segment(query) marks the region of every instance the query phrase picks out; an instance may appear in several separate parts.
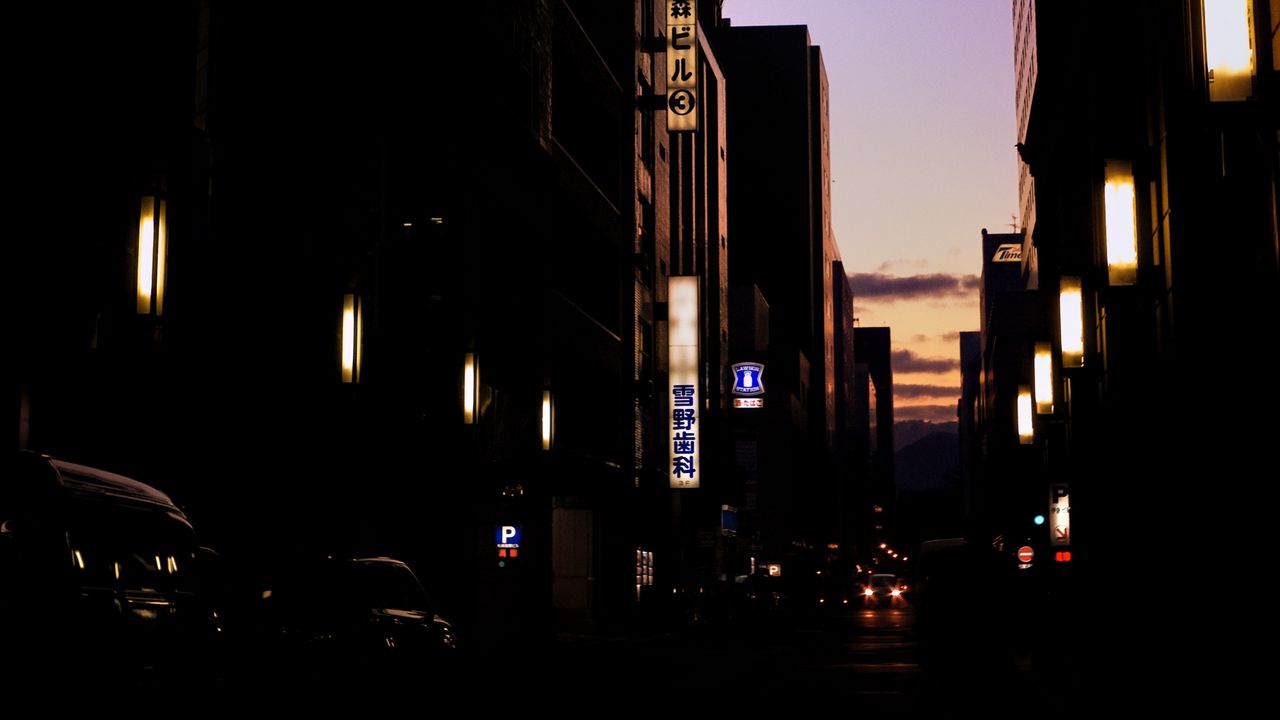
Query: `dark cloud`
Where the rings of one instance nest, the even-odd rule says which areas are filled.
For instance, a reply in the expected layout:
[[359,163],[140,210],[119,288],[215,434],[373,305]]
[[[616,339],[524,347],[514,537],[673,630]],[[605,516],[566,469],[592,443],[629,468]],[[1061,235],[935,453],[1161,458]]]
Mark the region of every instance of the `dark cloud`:
[[913,341],[919,343],[928,342],[930,338],[928,335],[922,334],[917,334],[911,337]]
[[939,273],[902,276],[893,276],[878,272],[874,273],[853,273],[849,275],[855,298],[874,299],[891,302],[900,299],[937,298],[967,298],[977,293],[979,278],[975,275],[958,275]]
[[959,358],[928,358],[919,356],[909,350],[903,349],[891,351],[891,364],[895,373],[944,373],[959,369]]
[[951,332],[945,333],[940,337],[945,341],[955,342],[959,340],[960,336],[960,331],[953,331]]
[[924,397],[945,398],[960,398],[960,388],[953,386],[926,384],[894,384],[893,393],[895,397],[912,398]]
[[953,404],[895,406],[895,419],[899,421],[910,420],[922,420],[930,422],[946,422],[955,420],[957,413],[957,405]]

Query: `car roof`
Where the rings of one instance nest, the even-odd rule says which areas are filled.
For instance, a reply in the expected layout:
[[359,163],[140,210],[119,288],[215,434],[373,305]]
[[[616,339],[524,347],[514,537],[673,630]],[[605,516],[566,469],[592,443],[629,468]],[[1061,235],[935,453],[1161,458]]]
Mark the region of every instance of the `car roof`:
[[[20,452],[23,462],[33,462],[44,465],[52,470],[53,485],[66,492],[71,500],[106,501],[139,509],[157,510],[188,526],[190,522],[168,495],[152,486],[129,477],[97,468],[67,461],[36,453]],[[40,482],[39,477],[37,473],[31,476]]]

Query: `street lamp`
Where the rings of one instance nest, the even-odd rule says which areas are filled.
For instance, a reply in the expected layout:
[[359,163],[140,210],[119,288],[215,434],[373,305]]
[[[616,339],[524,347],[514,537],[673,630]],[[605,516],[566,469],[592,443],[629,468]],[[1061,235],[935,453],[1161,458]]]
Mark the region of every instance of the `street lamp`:
[[1084,367],[1084,332],[1082,291],[1080,277],[1063,276],[1060,281],[1060,303],[1059,307],[1062,360],[1063,367]]
[[464,424],[474,424],[476,420],[478,402],[479,372],[478,361],[475,352],[467,352],[464,357],[462,390],[463,420]]
[[1202,0],[1204,51],[1209,98],[1210,102],[1233,101],[1244,101],[1252,95],[1255,64],[1252,9],[1250,0]]
[[142,196],[138,228],[137,253],[137,313],[158,316],[162,315],[167,262],[167,214],[165,201],[158,196]]
[[359,384],[362,362],[362,334],[363,330],[362,313],[363,309],[360,295],[348,292],[344,297],[341,324],[340,358],[342,383]]
[[1131,162],[1108,159],[1105,164],[1104,179],[1104,191],[1105,241],[1108,269],[1108,278],[1111,285],[1133,285],[1137,278],[1137,247],[1136,196]]
[[541,445],[543,450],[548,450],[552,449],[554,429],[554,408],[552,394],[551,390],[547,389],[542,391],[541,412]]
[[1054,389],[1052,371],[1052,350],[1050,342],[1036,342],[1034,356],[1034,382],[1036,413],[1041,414],[1051,414],[1053,410]]
[[1031,389],[1026,385],[1020,385],[1017,400],[1017,424],[1020,444],[1031,444],[1034,439],[1032,400]]

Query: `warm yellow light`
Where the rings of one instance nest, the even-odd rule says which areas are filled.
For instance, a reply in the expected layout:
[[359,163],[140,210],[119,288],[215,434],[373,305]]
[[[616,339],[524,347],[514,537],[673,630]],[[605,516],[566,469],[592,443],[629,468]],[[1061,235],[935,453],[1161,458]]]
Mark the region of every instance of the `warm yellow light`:
[[119,581],[120,578],[120,567],[119,562],[113,562],[113,566],[114,578]]
[[887,548],[887,544],[885,543],[881,543],[879,547],[881,548],[879,549],[885,549]]
[[1030,388],[1023,384],[1019,389],[1017,400],[1017,422],[1020,444],[1032,444],[1034,437],[1032,403],[1032,398]]
[[167,242],[167,217],[165,200],[158,200],[159,209],[156,217],[155,262],[155,315],[162,315],[165,293]]
[[1083,301],[1080,279],[1077,277],[1063,276],[1060,282],[1060,326],[1062,357],[1062,366],[1067,367],[1083,367],[1084,346]]
[[873,596],[874,595],[874,591],[870,588],[866,588],[865,590],[864,588],[864,596],[869,597]]
[[551,390],[544,390],[542,394],[541,421],[542,449],[550,450],[552,442],[552,414],[553,410],[551,394]]
[[1128,285],[1136,282],[1137,268],[1137,238],[1135,189],[1131,164],[1126,161],[1106,161],[1104,193],[1105,237],[1109,281],[1113,285]]
[[79,569],[83,570],[85,568],[85,564],[81,553],[78,549],[73,551],[74,559],[75,563]]
[[360,369],[362,357],[362,310],[357,294],[345,294],[342,318],[341,343],[341,353],[342,383],[359,383]]
[[137,312],[141,314],[150,314],[152,297],[154,262],[155,206],[155,197],[142,197],[138,234],[137,257]]
[[1249,0],[1203,0],[1205,57],[1208,77],[1209,97],[1210,101],[1243,101],[1252,95],[1252,78],[1254,71],[1253,39],[1251,9]]
[[1037,342],[1035,346],[1034,363],[1034,387],[1036,412],[1040,414],[1048,414],[1053,412],[1053,400],[1054,396],[1052,370],[1052,350],[1049,342]]
[[474,424],[475,420],[476,399],[478,383],[478,368],[475,353],[466,353],[464,359],[463,382],[463,411],[465,424]]

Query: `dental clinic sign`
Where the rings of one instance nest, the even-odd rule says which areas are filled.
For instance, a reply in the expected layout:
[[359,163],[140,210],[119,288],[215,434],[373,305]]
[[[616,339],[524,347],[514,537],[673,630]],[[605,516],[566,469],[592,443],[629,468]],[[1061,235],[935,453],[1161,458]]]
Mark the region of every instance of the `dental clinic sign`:
[[672,132],[692,132],[698,129],[697,111],[698,64],[697,17],[695,0],[666,0],[667,42],[666,52],[667,64],[667,129]]
[[699,411],[701,400],[698,390],[699,374],[699,289],[697,276],[671,276],[668,281],[669,388],[668,393],[670,411],[669,456],[670,487],[680,489],[699,488]]

